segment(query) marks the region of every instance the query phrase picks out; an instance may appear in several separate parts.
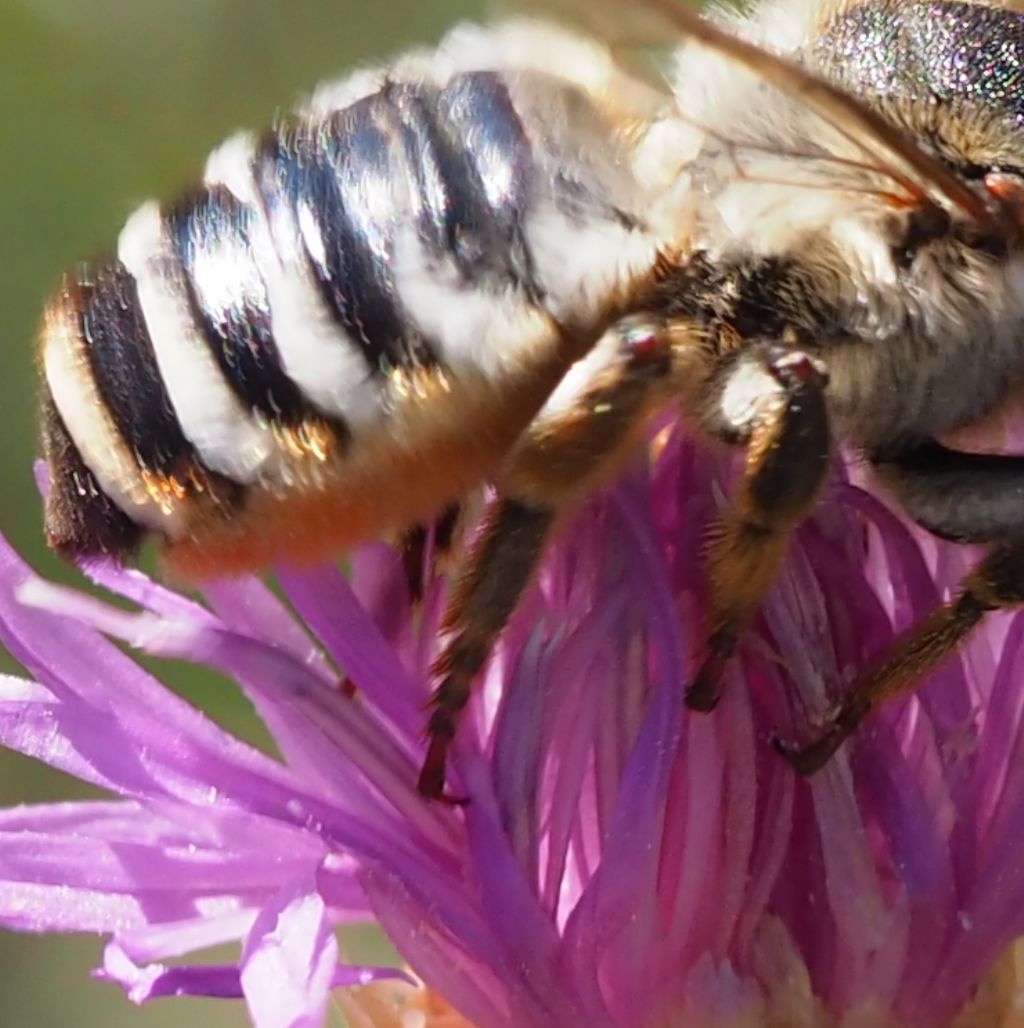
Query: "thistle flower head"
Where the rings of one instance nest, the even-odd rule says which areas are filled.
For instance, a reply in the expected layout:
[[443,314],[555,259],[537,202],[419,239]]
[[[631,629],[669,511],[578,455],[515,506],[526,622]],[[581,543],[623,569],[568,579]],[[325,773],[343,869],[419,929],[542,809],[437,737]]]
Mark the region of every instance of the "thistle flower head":
[[[518,1027],[944,1025],[966,1007],[1006,946],[1024,930],[1024,788],[1021,618],[998,616],[914,696],[886,708],[813,780],[800,780],[770,749],[770,731],[798,738],[872,657],[954,585],[968,558],[911,530],[840,470],[819,509],[794,542],[783,571],[727,675],[723,700],[712,716],[685,714],[681,694],[702,620],[701,538],[727,491],[728,469],[670,426],[648,460],[566,526],[490,660],[455,747],[452,783],[472,799],[461,811],[422,801],[415,789],[430,665],[437,651],[444,578],[431,581],[414,611],[399,558],[381,544],[355,553],[348,578],[332,566],[278,574],[285,602],[253,578],[207,588],[200,604],[128,570],[93,564],[87,572],[132,610],[41,582],[6,545],[0,552],[0,638],[32,677],[0,679],[0,742],[109,791],[109,800],[14,808],[0,813],[0,924],[24,931],[100,931],[110,936],[99,976],[120,983],[135,1001],[185,993],[244,998],[257,1026],[318,1025],[334,988],[355,1024],[402,1024],[402,1010],[418,1004],[420,1024]],[[271,732],[279,754],[268,756],[233,738],[146,673],[112,641],[218,669],[239,683]],[[424,998],[399,970],[340,963],[335,927],[372,918],[382,926],[429,995]],[[238,940],[238,964],[167,963],[214,943]],[[354,698],[338,687],[341,670],[359,688]],[[999,1024],[990,1006],[973,1023]]]

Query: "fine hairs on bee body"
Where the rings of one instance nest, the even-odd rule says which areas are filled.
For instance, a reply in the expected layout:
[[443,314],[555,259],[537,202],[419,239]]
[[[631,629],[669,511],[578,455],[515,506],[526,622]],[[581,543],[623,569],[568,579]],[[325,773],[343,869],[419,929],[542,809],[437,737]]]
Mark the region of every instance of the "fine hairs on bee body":
[[68,278],[47,309],[41,335],[44,445],[52,481],[45,519],[50,542],[67,556],[131,556],[144,536],[156,537],[169,567],[196,579],[337,554],[371,538],[416,532],[488,482],[497,493],[451,593],[419,789],[443,799],[447,752],[474,680],[539,561],[558,520],[608,479],[645,437],[653,415],[674,403],[703,434],[747,449],[746,469],[708,549],[709,612],[703,652],[685,694],[693,709],[713,708],[722,673],[783,559],[790,535],[818,500],[835,440],[860,450],[913,518],[944,537],[990,545],[961,590],[866,671],[808,745],[777,747],[803,773],[820,767],[877,702],[912,685],[954,649],[988,611],[1024,602],[1023,460],[955,452],[939,439],[989,415],[1024,374],[1024,77],[1024,17],[1009,9],[951,1],[770,2],[720,22],[701,20],[673,0],[644,0],[643,11],[677,33],[671,88],[663,90],[603,44],[537,21],[456,29],[439,45],[321,88],[303,110],[262,136],[237,135],[210,156],[201,186],[171,204],[142,206],[123,228],[115,257]]

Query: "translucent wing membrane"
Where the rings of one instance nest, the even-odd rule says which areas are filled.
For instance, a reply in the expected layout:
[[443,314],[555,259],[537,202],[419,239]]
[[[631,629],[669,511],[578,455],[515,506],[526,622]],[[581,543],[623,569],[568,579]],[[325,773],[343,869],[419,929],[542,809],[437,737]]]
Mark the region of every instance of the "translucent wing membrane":
[[688,41],[704,46],[810,109],[855,146],[877,170],[892,177],[907,192],[909,203],[929,202],[952,208],[987,230],[995,230],[995,220],[984,200],[948,169],[915,144],[894,125],[855,96],[796,63],[740,37],[714,21],[701,17],[692,6],[679,0],[645,0],[626,6],[615,0],[543,0],[524,0],[518,5],[531,13],[563,20],[605,40],[627,61],[631,51],[669,46]]

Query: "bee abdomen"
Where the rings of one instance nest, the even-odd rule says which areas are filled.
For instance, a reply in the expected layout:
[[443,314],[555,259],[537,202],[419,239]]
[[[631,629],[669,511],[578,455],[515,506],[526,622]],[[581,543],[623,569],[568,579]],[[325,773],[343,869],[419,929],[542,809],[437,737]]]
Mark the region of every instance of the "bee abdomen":
[[44,387],[40,413],[43,447],[51,479],[46,499],[46,527],[49,543],[64,556],[73,559],[109,554],[121,557],[134,553],[145,535],[142,525],[133,519],[104,492],[91,471],[85,464],[65,425],[48,388]]
[[243,406],[270,421],[290,426],[300,425],[311,416],[311,407],[296,383],[285,373],[274,337],[272,317],[265,283],[253,258],[253,233],[256,228],[257,213],[237,200],[225,187],[215,185],[171,209],[165,216],[174,261],[179,263],[191,313],[221,374]]
[[[347,468],[371,442],[393,439],[395,449],[445,449],[444,439],[410,438],[404,410],[411,402],[435,405],[437,418],[415,415],[416,433],[450,433],[459,393],[436,384],[481,382],[500,396],[506,379],[529,378],[531,365],[549,360],[563,321],[596,318],[605,297],[622,278],[653,263],[655,248],[631,210],[632,190],[614,152],[586,168],[538,110],[562,112],[557,129],[568,128],[569,112],[593,134],[613,135],[596,107],[573,86],[537,75],[468,70],[439,81],[389,81],[340,108],[287,121],[259,140],[236,136],[210,157],[203,187],[166,209],[149,203],[131,216],[120,237],[118,258],[73,278],[50,307],[42,337],[48,403],[53,409],[46,453],[56,487],[48,514],[48,531],[57,547],[78,554],[126,551],[129,535],[123,520],[173,542],[250,505],[256,493],[346,489]],[[574,278],[564,254],[575,242],[588,248],[586,265]],[[66,488],[85,469],[96,489]],[[599,275],[595,273],[594,240],[607,245]],[[86,516],[68,517],[68,502],[95,508]],[[515,418],[529,412],[516,400]]]

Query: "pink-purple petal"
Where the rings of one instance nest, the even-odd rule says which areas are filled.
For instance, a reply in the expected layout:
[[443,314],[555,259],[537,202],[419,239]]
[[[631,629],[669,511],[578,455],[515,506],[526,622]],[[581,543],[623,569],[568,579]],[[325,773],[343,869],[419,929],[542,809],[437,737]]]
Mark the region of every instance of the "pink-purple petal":
[[95,979],[120,985],[132,1003],[143,1004],[152,999],[173,996],[202,996],[220,998],[240,998],[242,994],[238,969],[230,966],[208,967],[169,967],[159,964],[139,966],[114,942],[105,947],[103,966],[92,973]]
[[182,956],[214,946],[245,939],[269,893],[265,890],[245,904],[239,896],[233,903],[202,897],[177,911],[175,917],[168,910],[157,910],[158,917],[150,918],[145,923],[117,929],[114,938],[121,952],[135,962],[148,963]]
[[426,683],[418,683],[401,664],[376,625],[356,599],[350,585],[335,567],[302,571],[280,570],[279,579],[287,596],[334,660],[373,706],[409,740],[418,738],[422,727],[415,714],[426,697]]
[[256,1028],[314,1028],[323,1021],[338,956],[338,943],[327,917],[323,902],[316,891],[313,875],[288,879],[257,916],[244,945],[240,966],[241,982],[252,1020]]
[[[473,799],[465,811],[425,803],[414,791],[430,666],[437,653],[446,584],[426,569],[422,605],[414,611],[401,559],[380,543],[352,555],[350,583],[332,566],[280,574],[291,609],[255,580],[221,583],[205,593],[212,610],[107,562],[89,568],[96,583],[143,608],[132,612],[38,584],[8,549],[0,549],[0,635],[40,682],[0,678],[0,740],[126,798],[117,801],[0,812],[0,921],[31,930],[88,928],[114,933],[103,974],[140,999],[179,994],[245,996],[256,1025],[318,1025],[329,989],[390,972],[339,966],[332,928],[373,911],[415,971],[481,1028],[580,1024],[609,1028],[751,1019],[792,974],[837,1018],[876,1008],[915,1024],[942,1024],[961,1004],[1005,943],[1024,930],[1024,882],[1017,859],[1024,834],[1024,708],[1018,694],[1022,618],[996,620],[912,698],[885,708],[810,782],[799,781],[768,747],[769,731],[803,739],[859,671],[954,584],[967,558],[911,528],[851,481],[842,461],[816,515],[801,531],[723,683],[724,696],[714,716],[683,715],[682,697],[707,603],[699,538],[724,505],[733,469],[672,429],[646,468],[640,461],[564,528],[492,655],[455,745],[449,783]],[[274,735],[284,764],[237,742],[137,668],[103,632],[162,655],[215,666],[239,683]],[[168,967],[162,961],[228,940],[246,940],[239,967]],[[358,688],[355,700],[339,691],[338,670]]]
[[499,962],[480,957],[488,951],[477,949],[472,940],[438,927],[430,910],[408,891],[403,879],[369,870],[364,879],[380,924],[414,972],[424,981],[428,982],[472,1023],[491,1028],[513,1028],[528,1024],[542,1026],[533,1016],[538,1012],[532,1002],[517,989],[517,980],[502,973],[507,971]]
[[110,932],[146,923],[146,895],[114,894],[62,885],[0,881],[0,925],[9,930],[34,933],[47,932]]

